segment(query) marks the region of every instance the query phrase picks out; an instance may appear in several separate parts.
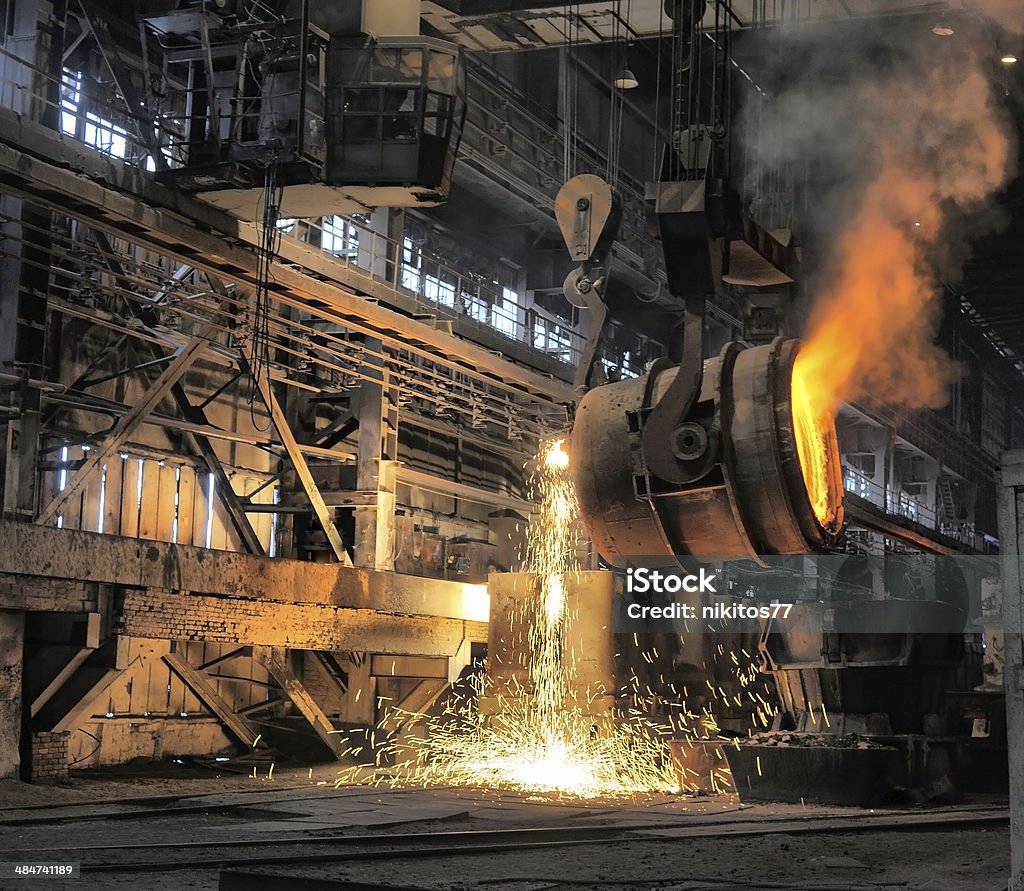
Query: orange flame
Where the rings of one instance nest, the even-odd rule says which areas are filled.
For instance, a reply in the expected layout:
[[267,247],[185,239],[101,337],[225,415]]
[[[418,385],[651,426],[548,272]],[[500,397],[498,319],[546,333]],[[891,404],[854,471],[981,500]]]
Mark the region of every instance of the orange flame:
[[913,408],[941,407],[957,372],[953,362],[934,341],[940,308],[936,265],[949,264],[948,231],[952,212],[972,212],[1004,183],[1012,164],[1013,148],[987,78],[978,70],[945,70],[939,65],[932,73],[916,72],[925,82],[904,93],[893,87],[874,97],[883,105],[883,119],[892,121],[891,132],[883,134],[871,170],[871,180],[861,193],[859,204],[835,248],[827,283],[816,296],[807,340],[798,358],[800,388],[817,416],[834,416],[841,402],[864,400],[876,405],[901,405]]

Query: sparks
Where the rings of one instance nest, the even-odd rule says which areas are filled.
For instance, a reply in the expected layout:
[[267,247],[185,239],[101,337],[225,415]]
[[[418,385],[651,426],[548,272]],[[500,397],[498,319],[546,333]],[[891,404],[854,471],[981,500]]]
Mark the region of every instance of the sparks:
[[544,452],[543,457],[543,463],[549,468],[556,470],[564,470],[568,468],[570,459],[568,454],[563,449],[564,440],[560,439],[551,443]]
[[[720,729],[708,703],[694,711],[657,693],[634,672],[617,692],[614,711],[601,713],[594,703],[605,700],[609,691],[585,686],[577,673],[577,659],[583,655],[569,632],[577,619],[573,575],[578,569],[576,551],[579,509],[568,473],[569,459],[560,439],[540,449],[530,487],[537,507],[527,531],[526,569],[535,579],[531,594],[517,604],[516,620],[523,643],[522,666],[528,668],[527,677],[509,675],[498,653],[492,654],[494,675],[477,676],[471,688],[445,701],[442,715],[430,717],[388,709],[386,719],[391,726],[420,724],[422,732],[394,735],[377,751],[378,763],[394,764],[389,774],[376,774],[370,782],[394,786],[455,786],[516,791],[575,799],[635,797],[639,794],[696,790],[697,773],[684,767],[673,754],[673,747],[691,747],[698,741],[716,738]],[[753,685],[761,674],[747,652],[741,661],[730,651],[730,664],[755,726],[773,712]],[[711,772],[710,784],[713,790],[729,791],[732,777],[724,766]],[[341,772],[337,785],[366,780],[356,768]],[[733,698],[708,680],[709,700]],[[659,653],[643,651],[636,635],[633,642],[648,665]],[[497,704],[481,715],[481,701]]]

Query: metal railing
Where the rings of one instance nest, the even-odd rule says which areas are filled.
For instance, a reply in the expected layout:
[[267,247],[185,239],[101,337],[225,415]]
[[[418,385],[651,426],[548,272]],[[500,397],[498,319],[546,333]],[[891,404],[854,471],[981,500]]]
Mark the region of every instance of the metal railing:
[[[344,267],[352,267],[369,274],[407,304],[411,299],[418,313],[455,321],[493,337],[517,342],[572,368],[581,355],[585,338],[563,320],[523,301],[521,297],[478,274],[461,272],[414,245],[388,238],[355,217],[344,217],[345,223],[357,234],[350,247],[338,249],[339,239],[334,229],[334,219],[305,221],[302,226],[283,227],[283,235],[313,244],[321,243],[324,254]],[[32,118],[42,119],[47,109],[65,138],[72,138],[125,165],[153,169],[152,153],[141,136],[130,128],[133,119],[109,92],[106,96],[82,88],[83,74],[65,71],[61,81],[0,47],[0,98],[7,107],[33,110]],[[164,157],[173,166],[179,166],[178,157]],[[319,230],[319,238],[308,237],[313,230]],[[181,133],[174,133],[179,141],[173,144],[180,148]],[[162,123],[149,124],[166,131]],[[137,115],[133,122],[146,126]],[[323,269],[307,271],[323,274]],[[183,117],[175,120],[183,126]]]
[[[511,150],[517,159],[531,170],[534,182],[527,184],[532,192],[538,192],[550,201],[564,180],[564,128],[559,128],[544,120],[530,108],[532,101],[507,80],[471,57],[467,57],[467,120],[464,141],[481,152],[498,145]],[[643,272],[642,253],[650,245],[645,214],[644,183],[620,168],[618,172],[618,190],[623,200],[620,240],[635,254],[633,265]],[[577,134],[573,138],[574,172],[607,176],[607,155]],[[528,153],[516,150],[523,145],[530,147]],[[506,163],[504,173],[510,172]]]
[[852,494],[858,495],[891,515],[909,519],[929,529],[938,530],[938,516],[935,508],[901,490],[896,490],[878,484],[869,477],[851,466],[844,464],[842,469],[844,490]]
[[857,469],[844,464],[842,468],[844,488],[846,492],[858,495],[893,516],[905,518],[981,552],[992,551],[984,535],[977,533],[974,523],[948,520],[940,516],[935,506],[929,505],[901,490],[895,490],[878,484]]
[[400,242],[377,231],[355,216],[339,216],[287,226],[282,234],[286,237],[317,246],[337,263],[366,273],[405,303],[412,302],[418,312],[436,319],[475,323],[489,334],[526,345],[569,366],[576,366],[586,340],[564,320],[522,300],[516,291],[478,273],[460,271],[406,239]]

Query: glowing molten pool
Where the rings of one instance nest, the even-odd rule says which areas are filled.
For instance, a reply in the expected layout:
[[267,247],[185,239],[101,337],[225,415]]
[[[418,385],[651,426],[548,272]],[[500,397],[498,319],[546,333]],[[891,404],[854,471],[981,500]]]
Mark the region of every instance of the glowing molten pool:
[[797,355],[791,379],[791,405],[794,433],[803,478],[810,504],[817,521],[825,528],[834,532],[841,523],[841,477],[837,463],[838,456],[835,442],[834,409],[828,396],[818,387],[810,370],[811,366],[802,353]]

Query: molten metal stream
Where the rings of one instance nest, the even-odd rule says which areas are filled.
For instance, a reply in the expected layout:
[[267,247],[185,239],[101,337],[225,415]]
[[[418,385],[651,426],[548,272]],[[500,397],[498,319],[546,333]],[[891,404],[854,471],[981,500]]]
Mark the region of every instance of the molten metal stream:
[[[408,721],[423,722],[425,734],[410,734],[404,741],[382,726],[381,737],[390,736],[377,753],[379,758],[397,761],[389,775],[377,774],[373,781],[395,786],[436,785],[510,789],[580,798],[632,796],[637,793],[674,792],[691,785],[675,762],[668,741],[671,736],[686,746],[718,732],[709,704],[688,707],[689,692],[659,678],[677,702],[664,717],[653,708],[655,693],[634,671],[618,691],[581,688],[577,671],[577,643],[572,640],[576,603],[568,597],[570,580],[577,569],[574,553],[579,509],[568,471],[571,458],[559,440],[543,447],[530,485],[538,506],[528,531],[526,569],[538,579],[534,596],[525,599],[517,620],[525,628],[531,690],[516,686],[502,691],[486,676],[470,701],[454,699],[439,717],[405,714]],[[768,692],[747,651],[742,662],[734,652],[729,654],[741,693],[707,683],[707,690],[693,690],[693,699],[721,699],[739,707],[744,698],[755,708],[755,728],[770,726],[773,710],[762,694]],[[621,704],[607,721],[595,717],[591,705],[596,697],[614,693]],[[487,693],[499,700],[499,711],[485,719],[475,703]],[[711,788],[730,787],[725,761],[710,771]],[[355,781],[354,769],[341,772],[338,784]],[[619,646],[641,646],[637,635]],[[721,644],[713,659],[727,658]],[[362,747],[353,746],[342,753],[360,754]],[[652,666],[655,659],[644,651],[644,660]]]
[[828,400],[815,385],[809,372],[810,363],[803,361],[803,353],[797,355],[792,374],[791,385],[791,405],[794,432],[803,479],[812,509],[819,523],[827,529],[834,529],[838,522],[837,503],[830,486],[831,469],[829,463],[830,452],[828,438],[832,420],[832,410]]

